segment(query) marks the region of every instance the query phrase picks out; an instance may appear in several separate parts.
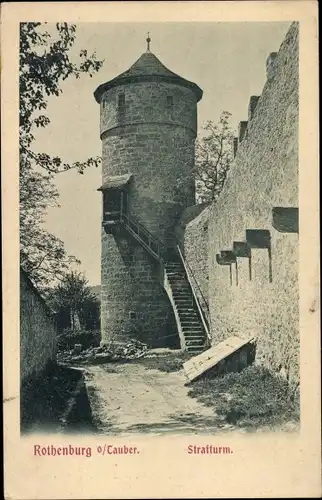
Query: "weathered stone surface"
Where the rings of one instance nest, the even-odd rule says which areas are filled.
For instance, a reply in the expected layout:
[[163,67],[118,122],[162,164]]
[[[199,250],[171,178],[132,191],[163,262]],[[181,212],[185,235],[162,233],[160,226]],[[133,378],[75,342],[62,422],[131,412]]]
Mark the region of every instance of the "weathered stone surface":
[[107,343],[111,340],[135,338],[158,348],[160,344],[159,339],[176,332],[176,327],[173,312],[165,292],[159,281],[159,270],[157,265],[140,245],[129,237],[116,238],[112,235],[107,235],[102,229],[102,242],[101,309],[102,341]]
[[[209,241],[202,238],[202,224],[198,224],[198,217],[188,225],[185,237],[185,253],[190,266],[198,277],[199,284],[209,298],[213,344],[232,336],[253,335],[257,337],[257,358],[266,366],[278,372],[283,371],[293,387],[299,382],[298,235],[294,233],[281,233],[272,227],[272,211],[274,207],[298,207],[298,114],[299,110],[298,89],[298,23],[293,23],[277,55],[269,68],[270,74],[262,93],[256,104],[256,110],[248,124],[247,135],[239,146],[224,188],[218,200],[209,212]],[[271,248],[272,282],[269,282],[269,257],[267,249],[251,249],[251,258],[237,257],[238,281],[235,265],[218,265],[215,257],[222,250],[232,248],[234,242],[245,242],[246,229],[269,229],[271,235],[270,244]],[[209,286],[206,284],[209,270]],[[230,271],[234,273],[230,282]]]
[[[140,133],[133,133],[125,128],[121,136],[107,137],[103,139],[103,184],[108,175],[119,175],[126,172],[131,172],[134,176],[130,195],[131,213],[155,235],[164,240],[169,240],[169,246],[174,238],[174,226],[179,219],[184,207],[194,204],[194,187],[191,172],[194,160],[194,133],[186,128],[164,124],[151,124],[141,123],[140,128]],[[178,187],[178,178],[186,180]]]
[[209,258],[209,243],[208,230],[209,218],[211,211],[211,207],[207,206],[200,214],[187,225],[184,238],[184,254],[189,266],[192,271],[193,275],[197,282],[199,288],[196,292],[201,304],[204,308],[202,297],[200,295],[200,291],[205,299],[208,300],[209,268],[208,260]]
[[275,68],[274,66],[275,60],[278,54],[275,52],[271,52],[273,53],[270,53],[266,61],[266,66],[267,80],[269,81],[273,80],[273,79],[275,75]]
[[[257,357],[268,367],[278,371],[284,368],[291,384],[297,384],[299,379],[298,366],[299,359],[298,302],[298,234],[280,233],[272,228],[272,207],[277,206],[298,206],[298,27],[295,22],[291,27],[274,62],[274,78],[266,83],[256,107],[256,113],[248,124],[248,135],[240,145],[223,191],[212,210],[209,226],[210,253],[209,258],[209,294],[214,343],[235,334],[239,336],[245,332],[257,336]],[[228,267],[215,265],[215,256],[221,249],[232,247],[234,241],[245,241],[245,230],[250,228],[270,229],[272,254],[272,284],[268,278],[268,257],[266,249],[252,249],[252,281],[249,280],[248,259],[238,258],[239,286],[229,284]]]
[[56,340],[57,334],[52,315],[46,304],[25,273],[22,269],[20,275],[20,369],[22,381],[31,377],[38,377],[46,367],[48,363],[54,361],[56,356]]
[[238,148],[238,137],[234,137],[233,142],[233,153],[234,157],[236,156]]
[[[195,93],[191,89],[170,83],[144,80],[110,88],[103,94],[101,102],[102,176],[103,185],[110,175],[134,174],[129,193],[130,215],[143,224],[154,236],[162,239],[170,251],[177,243],[175,228],[184,208],[194,203],[194,184],[192,173],[197,122],[197,102]],[[108,342],[112,339],[125,339],[134,336],[154,347],[173,345],[176,329],[173,311],[165,292],[160,283],[160,269],[141,246],[127,234],[121,233],[115,235],[107,234],[102,229],[101,319],[102,342]],[[119,94],[124,94],[124,101],[120,110]]]
[[[189,129],[196,135],[197,120],[196,95],[190,90],[174,84],[155,82],[139,82],[134,84],[120,85],[107,91],[103,96],[104,106],[101,102],[101,135],[119,126],[130,125],[138,131],[140,131],[142,141],[144,141],[144,133],[141,128],[142,123],[146,123],[176,125]],[[120,93],[124,93],[125,99],[125,104],[121,114],[119,110],[117,98]],[[167,96],[173,96],[173,105],[169,106],[167,103]],[[156,130],[152,128],[151,132],[156,134]]]
[[256,108],[259,98],[259,96],[251,96],[250,99],[248,109],[248,121],[250,121],[252,119],[255,112]]
[[238,141],[240,144],[247,135],[247,133],[248,121],[241,121],[239,124],[238,137]]

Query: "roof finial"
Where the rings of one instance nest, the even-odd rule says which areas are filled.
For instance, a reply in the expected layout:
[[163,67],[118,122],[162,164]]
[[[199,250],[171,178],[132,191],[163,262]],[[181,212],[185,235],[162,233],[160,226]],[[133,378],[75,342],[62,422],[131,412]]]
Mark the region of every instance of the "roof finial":
[[147,43],[147,51],[150,51],[150,41],[151,43],[150,33],[148,32],[146,41]]

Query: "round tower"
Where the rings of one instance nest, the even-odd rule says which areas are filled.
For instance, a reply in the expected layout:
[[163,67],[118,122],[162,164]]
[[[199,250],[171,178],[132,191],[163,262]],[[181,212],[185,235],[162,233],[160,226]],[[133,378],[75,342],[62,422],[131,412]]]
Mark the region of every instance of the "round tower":
[[102,342],[134,336],[153,345],[168,345],[170,341],[161,342],[161,338],[175,337],[175,324],[170,304],[160,282],[160,262],[175,259],[176,238],[174,230],[183,210],[195,202],[194,183],[192,172],[194,161],[194,145],[197,127],[197,102],[202,98],[202,90],[195,84],[182,78],[166,68],[149,49],[150,41],[148,37],[148,49],[127,71],[98,87],[93,95],[100,106],[100,134],[102,142],[102,176],[103,210],[101,296]]

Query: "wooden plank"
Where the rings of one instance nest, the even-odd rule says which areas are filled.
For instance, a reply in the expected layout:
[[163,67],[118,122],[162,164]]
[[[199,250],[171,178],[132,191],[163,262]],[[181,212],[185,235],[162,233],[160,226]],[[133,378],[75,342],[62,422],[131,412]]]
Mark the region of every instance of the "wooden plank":
[[190,382],[200,377],[204,373],[213,368],[220,363],[243,347],[254,342],[256,338],[252,337],[245,339],[233,336],[212,347],[184,363],[183,366],[186,376]]

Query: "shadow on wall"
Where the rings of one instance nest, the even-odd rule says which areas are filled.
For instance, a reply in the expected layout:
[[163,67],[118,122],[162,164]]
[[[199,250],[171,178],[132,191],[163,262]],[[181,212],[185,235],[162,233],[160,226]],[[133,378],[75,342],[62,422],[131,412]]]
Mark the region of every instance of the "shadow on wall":
[[[232,250],[221,250],[220,254],[216,254],[216,260],[217,264],[222,265],[229,266],[229,279],[230,285],[233,285],[233,265],[235,272],[235,285],[239,286],[238,273],[238,258],[244,258],[248,259],[249,281],[252,281],[253,276],[252,265],[253,261],[252,256],[257,253],[256,250],[264,251],[267,258],[264,258],[265,266],[267,270],[267,282],[272,283],[273,279],[272,256],[271,232],[265,229],[246,229],[245,241],[233,241]],[[298,233],[298,208],[294,207],[274,207],[272,210],[272,226],[281,233]]]

